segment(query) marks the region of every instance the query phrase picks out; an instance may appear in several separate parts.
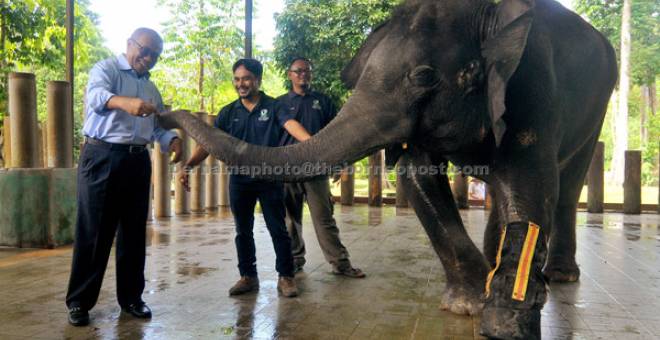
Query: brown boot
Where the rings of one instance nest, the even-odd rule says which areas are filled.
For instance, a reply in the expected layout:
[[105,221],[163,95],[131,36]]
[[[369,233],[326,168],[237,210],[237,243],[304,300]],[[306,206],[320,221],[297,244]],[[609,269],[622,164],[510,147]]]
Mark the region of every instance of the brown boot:
[[335,275],[342,275],[351,278],[363,278],[367,276],[361,269],[353,267],[347,260],[338,264],[333,264],[333,268],[332,273]]
[[231,296],[244,294],[253,291],[258,290],[259,286],[259,281],[258,277],[242,276],[234,285],[234,286],[229,289],[229,295]]
[[288,277],[280,276],[279,278],[277,287],[279,292],[283,295],[287,297],[294,297],[298,295],[298,291],[296,283],[293,277]]

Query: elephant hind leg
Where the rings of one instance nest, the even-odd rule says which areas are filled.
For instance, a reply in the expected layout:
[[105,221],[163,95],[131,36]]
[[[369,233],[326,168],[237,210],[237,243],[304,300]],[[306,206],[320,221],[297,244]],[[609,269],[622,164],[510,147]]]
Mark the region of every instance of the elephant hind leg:
[[576,215],[579,198],[597,140],[597,136],[582,147],[567,164],[560,174],[560,188],[557,206],[554,213],[554,222],[550,237],[548,257],[544,270],[544,274],[551,282],[574,282],[579,279],[580,271],[575,259],[576,249]]

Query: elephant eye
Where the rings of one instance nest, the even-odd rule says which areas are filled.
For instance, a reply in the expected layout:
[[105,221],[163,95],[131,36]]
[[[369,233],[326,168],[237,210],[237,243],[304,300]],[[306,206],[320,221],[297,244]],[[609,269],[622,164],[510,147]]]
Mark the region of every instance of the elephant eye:
[[428,88],[433,87],[439,83],[439,78],[438,74],[435,69],[427,65],[423,65],[415,68],[409,73],[408,77],[411,83],[415,86]]

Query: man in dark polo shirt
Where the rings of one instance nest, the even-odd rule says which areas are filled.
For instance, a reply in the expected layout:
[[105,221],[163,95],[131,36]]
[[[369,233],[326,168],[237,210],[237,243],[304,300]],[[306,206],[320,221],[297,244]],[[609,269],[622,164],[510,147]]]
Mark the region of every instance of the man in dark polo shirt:
[[[292,249],[296,271],[301,271],[305,261],[305,247],[302,232],[302,224],[303,204],[306,199],[310,211],[312,220],[320,246],[325,258],[333,267],[333,273],[353,278],[362,278],[366,276],[359,268],[353,268],[350,262],[348,252],[340,240],[339,233],[333,214],[333,205],[328,178],[324,177],[300,183],[285,183],[285,201],[287,213],[287,226],[292,242]],[[331,121],[336,116],[337,111],[330,98],[321,93],[311,90],[312,70],[311,62],[307,58],[298,57],[293,59],[289,67],[288,76],[292,86],[290,92],[278,98],[285,105],[292,118],[299,122],[312,135],[317,133]],[[287,145],[297,143],[297,139],[285,131],[280,145]]]
[[[276,269],[279,273],[278,290],[287,297],[297,296],[297,288],[294,278],[294,268],[290,239],[286,229],[283,184],[254,179],[248,175],[231,173],[229,186],[230,206],[235,219],[236,229],[235,243],[238,255],[238,266],[241,277],[229,291],[229,295],[239,295],[258,289],[259,283],[257,274],[255,242],[253,236],[254,213],[255,203],[259,200],[265,221],[274,245],[276,256]],[[289,114],[279,102],[259,90],[263,71],[262,63],[253,59],[241,59],[233,65],[234,78],[233,83],[240,98],[221,109],[214,126],[235,137],[253,144],[267,146],[278,146],[284,128],[288,133],[302,141],[311,137],[300,124],[291,118]],[[186,163],[186,167],[191,168],[202,162],[209,155],[202,147],[198,147]],[[188,174],[184,171],[180,179],[188,187]]]

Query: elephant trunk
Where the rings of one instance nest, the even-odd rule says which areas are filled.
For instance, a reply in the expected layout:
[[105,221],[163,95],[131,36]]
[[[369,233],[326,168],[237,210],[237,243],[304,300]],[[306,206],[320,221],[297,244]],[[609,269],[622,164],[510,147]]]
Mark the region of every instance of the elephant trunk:
[[249,171],[251,176],[258,178],[286,181],[300,181],[330,174],[392,143],[404,140],[404,129],[396,128],[397,123],[393,121],[387,122],[382,118],[386,116],[380,112],[375,112],[373,107],[369,110],[357,101],[351,99],[344,106],[335,119],[317,134],[305,142],[283,147],[267,147],[250,144],[233,137],[226,133],[210,126],[203,121],[184,111],[169,112],[160,115],[159,121],[164,128],[180,127],[210,154],[231,166],[239,166],[238,171]]

